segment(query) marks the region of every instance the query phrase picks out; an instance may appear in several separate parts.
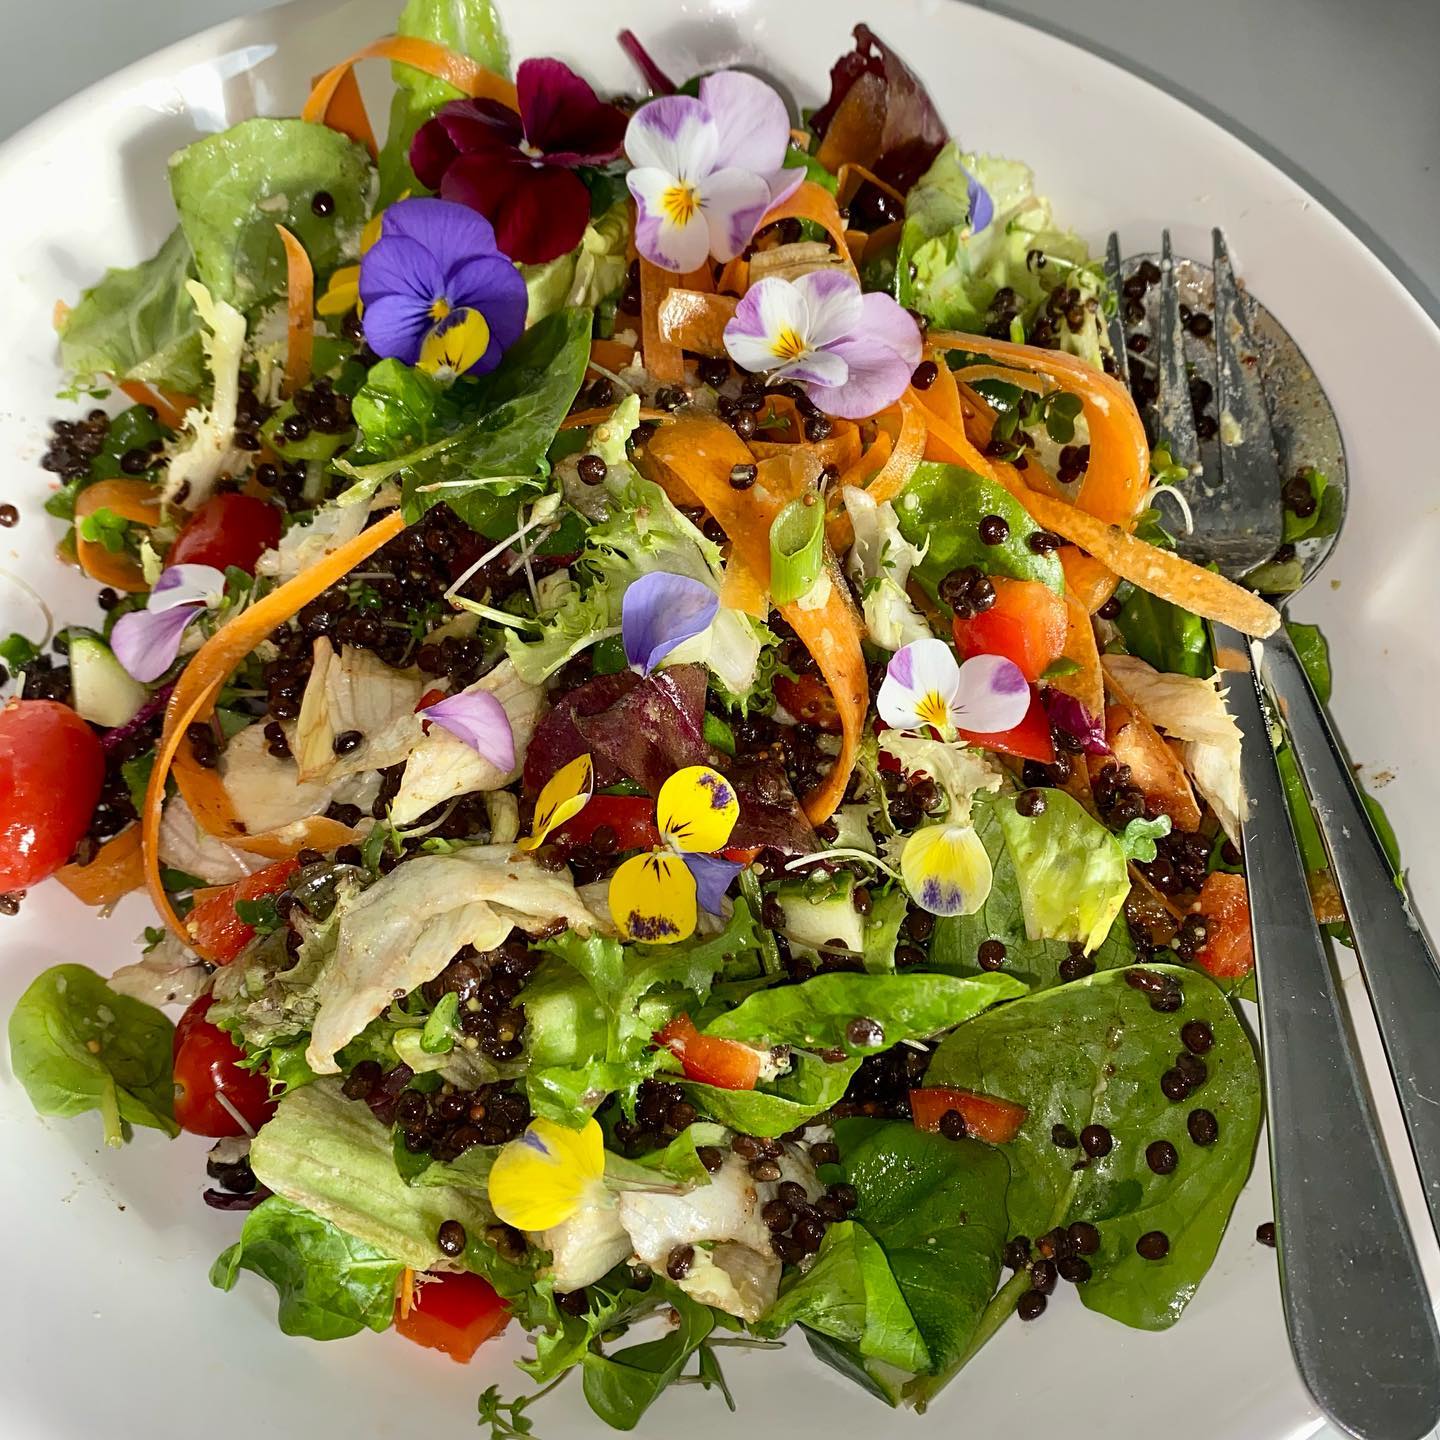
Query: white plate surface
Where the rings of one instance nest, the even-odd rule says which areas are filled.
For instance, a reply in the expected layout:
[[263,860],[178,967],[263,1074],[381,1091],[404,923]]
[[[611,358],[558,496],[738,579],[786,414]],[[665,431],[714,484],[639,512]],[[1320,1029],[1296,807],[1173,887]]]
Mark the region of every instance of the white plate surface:
[[[1168,224],[1181,251],[1208,254],[1210,225],[1223,223],[1245,280],[1290,327],[1335,402],[1350,456],[1351,517],[1333,562],[1296,611],[1326,626],[1338,676],[1335,715],[1393,817],[1422,907],[1440,888],[1440,850],[1431,839],[1437,793],[1432,747],[1440,670],[1440,506],[1424,438],[1440,392],[1440,332],[1367,250],[1301,188],[1215,125],[1114,66],[993,14],[935,0],[711,0],[513,0],[504,6],[515,56],[558,54],[603,86],[635,88],[612,36],[628,24],[677,75],[736,61],[768,69],[813,104],[855,21],[869,20],[926,80],[949,126],[968,145],[1029,160],[1061,217],[1097,243],[1116,226],[1128,250],[1149,249]],[[382,1335],[323,1345],[280,1335],[269,1288],[248,1274],[230,1296],[209,1288],[205,1271],[239,1223],[200,1204],[205,1142],[142,1134],[122,1153],[102,1150],[94,1117],[59,1123],[37,1119],[6,1068],[0,1078],[0,1211],[9,1301],[0,1312],[0,1432],[9,1440],[80,1440],[105,1432],[154,1440],[367,1437],[470,1433],[477,1391],[493,1381],[516,1394],[518,1336],[486,1348],[467,1369]],[[21,526],[0,534],[0,567],[44,589],[61,620],[94,618],[88,587],[48,559],[57,532],[39,509],[47,487],[37,465],[59,380],[49,326],[53,301],[152,251],[173,224],[163,161],[175,147],[254,113],[295,113],[310,76],[393,24],[392,0],[303,0],[177,44],[84,93],[0,148],[0,312],[7,346],[0,356],[0,493],[21,505]],[[1292,1373],[1281,1320],[1273,1254],[1252,1239],[1271,1205],[1263,1159],[1208,1278],[1178,1328],[1159,1336],[1124,1330],[1062,1294],[1038,1324],[1009,1324],[924,1420],[888,1413],[791,1344],[785,1356],[729,1353],[739,1417],[693,1386],[668,1394],[643,1421],[640,1434],[722,1437],[741,1425],[769,1434],[832,1436],[864,1427],[995,1437],[1064,1432],[1074,1440],[1163,1431],[1169,1440],[1300,1440],[1320,1425]],[[0,927],[0,1013],[42,967],[79,959],[105,972],[126,961],[149,907],[134,897],[105,926],[57,887],[46,886]],[[597,1433],[575,1386],[548,1398],[535,1416],[544,1440]],[[34,626],[25,600],[0,582],[0,632]],[[1378,1054],[1358,981],[1346,984],[1369,1061]],[[1381,1106],[1394,1147],[1399,1115],[1392,1097]]]

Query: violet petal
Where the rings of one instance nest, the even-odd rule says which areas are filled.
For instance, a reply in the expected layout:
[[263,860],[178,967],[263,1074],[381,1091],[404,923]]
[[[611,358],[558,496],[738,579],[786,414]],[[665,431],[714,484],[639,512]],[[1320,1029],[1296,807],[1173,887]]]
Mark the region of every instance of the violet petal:
[[738,863],[728,861],[718,856],[683,853],[681,858],[695,879],[697,890],[697,901],[700,908],[710,914],[721,915],[721,904],[731,882],[742,866]]
[[192,563],[171,566],[162,571],[151,590],[147,602],[147,610],[158,612],[189,604],[205,604],[223,594],[226,582],[224,572],[213,566]]
[[116,620],[111,636],[111,648],[125,670],[138,681],[149,683],[159,678],[176,659],[184,631],[205,609],[204,604],[192,603],[167,609],[131,611]]
[[654,671],[668,654],[684,642],[703,633],[714,620],[719,608],[718,598],[709,587],[694,579],[661,571],[642,575],[625,590],[622,606],[622,634],[625,652],[631,667],[646,675]]
[[447,697],[420,711],[421,718],[437,725],[469,746],[498,770],[507,774],[515,767],[515,749],[511,722],[501,702],[490,691],[472,690]]
[[1011,659],[991,654],[981,654],[967,659],[960,666],[954,701],[955,723],[966,731],[981,734],[997,734],[1012,729],[1024,719],[1030,704],[1030,687],[1019,667]]
[[774,89],[759,78],[740,71],[722,71],[705,76],[699,84],[699,101],[706,107],[719,136],[718,164],[764,176],[781,168],[790,136],[790,119],[784,102]]

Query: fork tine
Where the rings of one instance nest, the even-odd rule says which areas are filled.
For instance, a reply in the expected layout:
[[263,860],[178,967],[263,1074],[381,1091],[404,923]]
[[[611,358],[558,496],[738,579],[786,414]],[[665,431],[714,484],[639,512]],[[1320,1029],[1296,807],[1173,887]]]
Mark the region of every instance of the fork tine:
[[1172,252],[1170,231],[1162,231],[1161,284],[1159,324],[1159,353],[1157,359],[1158,398],[1156,403],[1158,439],[1167,446],[1173,460],[1194,474],[1200,469],[1200,449],[1185,362],[1183,328],[1179,312],[1179,293]]
[[1107,241],[1104,272],[1116,302],[1115,312],[1107,320],[1108,337],[1117,367],[1116,378],[1128,391],[1131,383],[1123,322],[1122,267],[1118,232],[1111,231]]
[[1278,492],[1277,459],[1270,414],[1244,304],[1237,286],[1222,229],[1213,229],[1214,327],[1216,350],[1216,406],[1220,419],[1218,436],[1223,484],[1227,493],[1264,495],[1268,488],[1274,491],[1273,515],[1268,506],[1261,511],[1255,527],[1280,544],[1283,516]]

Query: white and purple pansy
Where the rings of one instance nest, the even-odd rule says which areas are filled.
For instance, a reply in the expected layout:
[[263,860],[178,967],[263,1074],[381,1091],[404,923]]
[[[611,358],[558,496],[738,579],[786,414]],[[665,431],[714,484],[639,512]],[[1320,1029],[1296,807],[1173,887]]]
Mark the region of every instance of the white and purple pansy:
[[224,594],[225,574],[215,567],[198,564],[181,564],[164,569],[149,594],[146,609],[129,612],[116,620],[111,636],[111,649],[126,671],[135,679],[148,684],[163,675],[177,657],[185,629],[207,609],[217,606]]
[[476,689],[450,695],[420,710],[422,720],[436,725],[469,746],[500,771],[508,773],[515,768],[515,746],[511,723],[502,703],[490,692]]
[[670,653],[685,642],[704,633],[715,619],[719,608],[718,597],[709,587],[697,580],[667,572],[657,571],[642,575],[626,589],[622,604],[622,642],[630,668],[641,675],[650,675]]
[[876,701],[879,715],[887,726],[907,731],[931,727],[945,739],[953,739],[958,730],[986,734],[1009,731],[1023,720],[1030,704],[1030,688],[1021,671],[1010,659],[992,655],[976,655],[961,664],[948,644],[934,637],[914,641],[899,649],[890,661]]
[[923,342],[915,319],[888,295],[862,292],[857,280],[835,268],[805,274],[792,281],[772,276],[750,286],[724,330],[724,344],[731,358],[743,369],[801,383],[814,403],[829,414],[850,419],[868,418],[894,403],[904,393],[923,354]]
[[790,196],[805,178],[803,168],[782,168],[789,137],[789,116],[779,95],[762,81],[745,73],[725,71],[707,76],[700,82],[698,98],[674,94],[653,100],[636,111],[626,131],[625,151],[632,166],[626,181],[637,206],[635,241],[638,252],[661,269],[684,274],[698,268],[710,257],[723,262],[739,256],[752,239],[766,212]]

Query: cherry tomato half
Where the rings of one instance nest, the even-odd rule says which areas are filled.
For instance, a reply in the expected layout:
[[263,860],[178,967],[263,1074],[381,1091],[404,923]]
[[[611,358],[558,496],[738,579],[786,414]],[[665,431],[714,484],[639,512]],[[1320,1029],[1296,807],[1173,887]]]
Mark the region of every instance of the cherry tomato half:
[[485,1279],[470,1272],[425,1275],[423,1284],[417,1285],[413,1302],[407,1316],[396,1311],[395,1328],[400,1335],[424,1347],[438,1349],[460,1363],[468,1362],[482,1343],[503,1331],[510,1319],[510,1309]]
[[944,1114],[956,1111],[965,1122],[965,1133],[992,1144],[1007,1143],[1015,1138],[1028,1115],[1026,1107],[1004,1099],[960,1088],[944,1087],[929,1087],[910,1090],[909,1099],[913,1123],[918,1129],[939,1133]]
[[185,921],[196,947],[206,959],[219,964],[228,964],[253,937],[254,928],[241,920],[235,908],[236,900],[252,901],[280,892],[299,868],[298,861],[293,858],[276,862],[199,900]]
[[104,758],[97,736],[75,711],[56,701],[20,700],[0,708],[0,892],[27,889],[60,869],[68,860],[89,825],[104,779]]
[[175,1087],[174,1116],[181,1128],[189,1133],[217,1138],[244,1135],[245,1129],[218,1096],[222,1097],[256,1131],[272,1116],[275,1106],[269,1099],[269,1081],[263,1073],[242,1070],[237,1063],[245,1056],[226,1033],[205,1018],[212,998],[204,995],[188,1009],[177,1026],[173,1072]]
[[209,565],[222,570],[231,566],[253,574],[255,565],[263,552],[278,545],[282,530],[281,513],[277,508],[258,498],[241,494],[223,493],[214,496],[198,509],[179,531],[166,559],[167,567],[184,563]]
[[832,692],[820,676],[806,673],[794,679],[782,676],[776,678],[774,684],[776,697],[788,712],[802,723],[813,725],[825,732],[839,734],[842,728],[838,708]]

